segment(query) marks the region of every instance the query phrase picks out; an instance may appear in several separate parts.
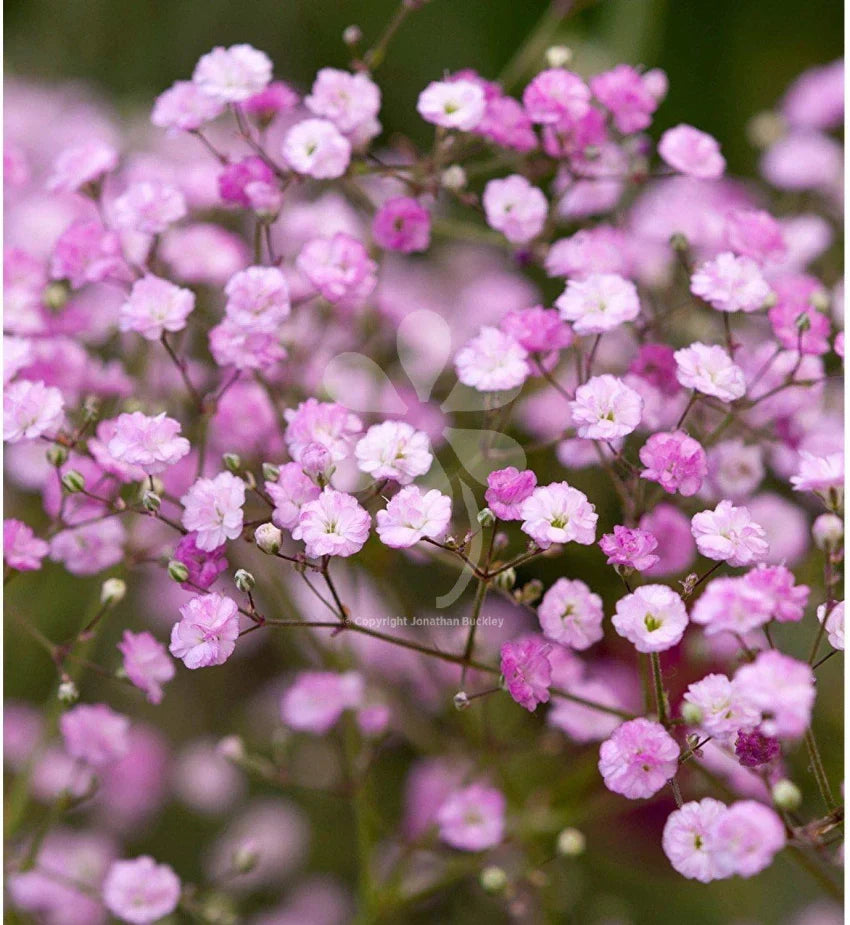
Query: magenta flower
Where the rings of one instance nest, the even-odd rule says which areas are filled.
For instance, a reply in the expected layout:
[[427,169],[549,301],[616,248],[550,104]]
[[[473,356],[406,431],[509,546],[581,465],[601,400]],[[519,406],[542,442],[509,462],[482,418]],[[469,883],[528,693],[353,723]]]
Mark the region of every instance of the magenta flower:
[[194,586],[206,590],[214,583],[219,574],[226,570],[227,562],[224,544],[209,550],[200,549],[197,543],[198,534],[194,532],[189,532],[180,539],[173,552],[172,558],[185,565],[189,572],[188,580],[183,586],[187,588]]
[[620,525],[615,525],[613,534],[605,534],[599,542],[600,547],[607,558],[607,564],[623,565],[638,571],[645,571],[660,561],[659,557],[653,553],[658,544],[657,539],[649,532],[639,528],[633,529]]
[[487,481],[488,487],[485,493],[485,501],[497,518],[504,520],[521,520],[520,509],[522,504],[531,494],[537,484],[537,478],[533,471],[525,469],[521,472],[514,467],[508,467],[504,469],[494,471],[488,474]]
[[512,337],[525,349],[530,353],[540,353],[547,354],[569,347],[573,340],[573,335],[569,326],[563,323],[557,311],[553,309],[545,309],[539,305],[517,311],[508,312],[500,322],[500,329]]
[[639,458],[646,468],[642,470],[641,477],[659,484],[671,495],[677,491],[685,497],[697,494],[708,471],[706,454],[699,442],[680,431],[670,433],[656,433],[651,435],[639,452]]
[[239,620],[237,604],[231,599],[214,593],[192,598],[189,602],[180,608],[181,620],[173,625],[169,650],[175,657],[182,659],[187,668],[192,669],[224,664],[234,651],[239,632]]
[[548,125],[574,122],[582,118],[590,109],[590,90],[581,78],[576,74],[561,68],[552,68],[540,72],[526,87],[523,93],[523,104],[532,122],[541,123]]
[[411,197],[393,197],[385,202],[375,214],[372,225],[372,234],[376,244],[386,250],[404,253],[412,253],[426,251],[430,243],[431,220],[429,211],[415,199]]
[[652,83],[648,81],[637,71],[629,65],[621,64],[608,71],[603,72],[590,79],[590,88],[594,95],[612,114],[618,131],[628,134],[643,130],[650,125],[652,115],[657,108],[659,101],[652,91]]
[[777,738],[765,736],[758,730],[742,730],[738,731],[737,737],[735,741],[735,753],[740,764],[745,767],[751,768],[760,767],[770,763],[779,756],[781,749],[780,743]]
[[552,647],[536,637],[527,637],[520,640],[505,643],[501,648],[501,660],[500,667],[508,692],[515,701],[532,713],[539,703],[549,702],[549,687],[552,682],[551,675],[551,665],[547,657]]

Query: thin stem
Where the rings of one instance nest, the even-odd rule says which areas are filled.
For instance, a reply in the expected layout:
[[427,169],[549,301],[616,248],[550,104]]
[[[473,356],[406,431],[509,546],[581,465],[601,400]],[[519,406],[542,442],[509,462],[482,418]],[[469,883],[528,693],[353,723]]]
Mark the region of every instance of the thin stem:
[[836,806],[813,731],[810,726],[805,732],[805,741],[810,760],[813,773],[815,777],[820,794],[828,810],[832,811]]
[[666,694],[664,688],[659,655],[657,652],[651,652],[650,657],[655,693],[656,704],[659,721],[665,728],[669,726],[669,718],[667,708]]
[[464,663],[462,669],[460,686],[461,685],[462,690],[465,686],[468,663],[473,655],[476,631],[480,614],[487,592],[489,584],[487,580],[479,580],[472,609],[471,622],[464,651]]

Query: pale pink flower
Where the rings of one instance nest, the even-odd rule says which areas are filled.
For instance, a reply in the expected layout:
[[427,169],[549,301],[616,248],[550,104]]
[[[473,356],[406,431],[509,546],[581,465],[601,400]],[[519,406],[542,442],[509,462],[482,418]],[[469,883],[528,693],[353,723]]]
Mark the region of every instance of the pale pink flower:
[[650,124],[652,115],[658,107],[658,100],[651,90],[651,86],[637,70],[627,64],[621,64],[590,79],[590,88],[594,95],[612,114],[616,128],[625,135],[646,129]]
[[277,526],[292,532],[297,526],[301,510],[304,504],[319,497],[321,490],[304,472],[300,463],[291,462],[279,467],[279,475],[276,482],[265,481],[265,489],[274,504],[272,519]]
[[752,565],[765,559],[769,551],[769,546],[764,529],[754,521],[746,507],[735,507],[729,500],[724,500],[712,511],[707,509],[693,516],[691,523],[691,530],[700,553],[707,558],[727,562],[733,566]]
[[[556,696],[551,704],[546,717],[547,724],[561,730],[573,741],[583,743],[602,741],[608,737],[621,722],[617,716],[589,707],[570,699]],[[598,679],[582,677],[565,683],[555,675],[555,649],[550,657],[553,664],[553,682],[570,694],[613,709],[622,709],[626,706],[615,692],[610,684]]]
[[523,94],[523,105],[532,122],[550,125],[563,122],[569,125],[584,117],[590,109],[590,90],[581,78],[576,74],[561,68],[551,68],[540,72],[525,88]]
[[694,623],[704,626],[706,635],[712,636],[725,632],[745,634],[769,622],[773,615],[772,600],[761,594],[760,590],[742,576],[716,578],[709,582],[693,607],[691,618]]
[[660,723],[641,718],[622,723],[600,747],[599,770],[608,789],[631,799],[649,798],[662,789],[678,770],[679,746]]
[[296,266],[328,302],[358,305],[364,301],[375,288],[377,264],[369,258],[366,248],[359,240],[343,232],[339,232],[331,237],[316,237],[307,242],[301,250],[296,260]]
[[169,650],[176,658],[181,658],[188,669],[223,665],[234,651],[239,632],[239,616],[237,604],[228,597],[212,593],[193,598],[180,608],[181,619],[172,628]]
[[844,651],[844,601],[840,601],[833,604],[827,613],[827,603],[819,605],[816,612],[817,618],[824,625],[829,644],[835,649]]
[[450,129],[469,131],[475,128],[484,116],[486,105],[485,94],[481,87],[469,80],[461,79],[457,80],[432,82],[420,93],[417,103],[417,111],[425,121]]
[[212,551],[223,545],[227,539],[235,539],[241,534],[243,525],[243,506],[245,502],[245,482],[230,472],[222,472],[214,478],[199,478],[181,499],[184,509],[181,522],[186,529],[196,533],[196,543],[198,548],[205,551]]
[[223,321],[209,331],[209,346],[214,359],[219,366],[232,365],[240,370],[254,370],[265,371],[272,370],[287,357],[287,352],[280,342],[277,332],[252,329],[225,317]]
[[563,481],[536,487],[531,494],[520,506],[521,529],[543,549],[547,549],[554,543],[563,543],[574,541],[585,546],[594,543],[597,517],[594,507],[583,493]]
[[351,154],[351,143],[336,127],[333,123],[325,119],[312,118],[301,121],[289,129],[284,139],[282,150],[283,157],[288,166],[297,173],[308,175],[316,179],[333,179],[342,176],[348,168]]
[[593,273],[581,279],[571,279],[562,295],[557,299],[555,304],[564,320],[571,321],[574,332],[580,335],[604,333],[636,318],[640,311],[640,303],[637,291],[633,283],[616,274],[610,273]]
[[281,324],[290,314],[290,304],[289,289],[286,279],[281,271],[275,267],[252,266],[235,274],[228,282],[225,288],[227,299],[224,312],[228,318],[246,330],[262,332],[276,332]]
[[110,145],[97,141],[90,141],[63,149],[54,162],[52,172],[47,182],[47,189],[53,192],[76,192],[82,187],[101,180],[104,175],[114,170],[118,162],[118,153]]
[[536,637],[530,636],[522,639],[504,643],[501,649],[500,669],[508,692],[515,701],[532,713],[539,703],[549,702],[549,687],[552,683],[551,666],[547,656],[553,647]]
[[670,814],[665,824],[662,839],[663,849],[673,868],[684,877],[706,883],[724,876],[721,872],[709,847],[709,839],[714,827],[727,810],[726,804],[711,798],[705,798],[699,801],[688,802]]
[[343,673],[312,671],[298,673],[294,683],[282,697],[280,706],[282,721],[292,729],[324,735],[338,722],[344,711],[356,709],[362,705],[365,691],[364,681],[361,675],[353,671]]
[[172,679],[175,673],[174,665],[168,655],[164,646],[148,632],[134,633],[125,629],[122,640],[117,646],[124,658],[123,667],[128,678],[137,687],[144,691],[148,700],[154,704],[159,704],[163,698],[162,685]]
[[546,638],[576,650],[584,650],[603,638],[602,624],[604,616],[601,598],[591,590],[583,581],[576,579],[559,578],[546,592],[538,606],[537,615],[543,633]]
[[645,571],[659,562],[659,557],[653,552],[658,545],[657,539],[648,531],[638,528],[629,528],[622,525],[614,525],[614,533],[604,535],[598,544],[607,558],[607,564],[620,565],[639,571]]
[[541,353],[546,355],[546,361],[557,351],[570,346],[575,338],[569,326],[562,321],[557,311],[537,305],[524,309],[510,311],[503,317],[499,324],[500,329],[514,338],[530,353]]
[[404,548],[412,546],[426,537],[435,540],[441,539],[445,536],[451,517],[451,499],[436,490],[423,491],[414,485],[404,488],[390,500],[385,510],[379,510],[376,515],[378,536],[382,543],[393,548]]
[[496,230],[502,232],[510,243],[521,244],[529,242],[543,230],[548,210],[548,202],[541,190],[533,186],[522,175],[512,175],[505,178],[490,180],[484,190],[482,201],[485,210],[487,223]]
[[482,392],[509,390],[522,385],[530,372],[526,350],[511,336],[494,327],[486,326],[468,344],[459,350],[455,358],[455,366],[460,382]]
[[716,497],[726,498],[733,501],[745,500],[757,489],[764,477],[763,448],[757,444],[746,445],[740,438],[721,442],[714,445],[707,454],[708,472],[708,483]]
[[43,435],[54,436],[64,421],[64,403],[60,389],[45,385],[43,381],[19,380],[7,386],[4,390],[4,411],[3,415],[4,441],[11,443],[38,438]]
[[326,487],[318,498],[303,505],[300,513],[296,539],[302,539],[305,543],[307,555],[316,558],[327,555],[346,557],[353,555],[360,550],[368,538],[372,518],[351,495]]
[[761,160],[760,168],[763,175],[771,185],[783,190],[799,191],[826,189],[840,180],[843,164],[843,148],[837,140],[819,131],[800,128],[787,133],[766,150]]
[[418,201],[411,197],[400,196],[388,199],[375,214],[372,224],[372,234],[376,244],[383,249],[404,253],[422,252],[428,249],[430,243],[431,217],[427,209]]
[[218,117],[225,108],[222,103],[201,91],[195,83],[190,81],[178,81],[157,97],[151,115],[152,125],[166,129],[171,133],[182,131],[193,131]]
[[681,597],[665,585],[653,584],[639,587],[633,592],[618,600],[612,622],[617,632],[632,643],[639,652],[658,652],[667,650],[680,642],[688,623],[687,611]]
[[765,735],[794,740],[801,738],[810,724],[812,708],[815,700],[815,682],[811,666],[772,649],[760,653],[752,663],[745,664],[738,669],[733,679],[735,697],[744,706],[760,713],[762,717],[760,731]]
[[104,228],[100,221],[78,220],[69,225],[56,241],[50,261],[50,277],[56,280],[66,280],[73,289],[82,288],[85,284],[106,281],[127,281],[131,276],[125,260],[119,235]]
[[127,752],[129,745],[128,738],[130,723],[127,717],[117,713],[104,704],[80,704],[63,713],[59,721],[59,725],[66,751],[74,758],[84,762],[94,768],[101,769],[120,759]]
[[744,800],[734,804],[716,818],[707,833],[706,850],[711,855],[714,869],[719,877],[737,876],[750,877],[762,871],[772,863],[774,857],[785,845],[786,839],[785,826],[775,811],[756,800]]
[[440,807],[436,815],[440,839],[451,847],[468,851],[482,851],[496,846],[502,841],[504,834],[506,801],[502,793],[495,789],[476,783],[451,793]]
[[681,124],[664,132],[658,145],[658,153],[667,164],[680,173],[701,179],[716,179],[723,174],[726,164],[718,143],[712,136],[686,124]]
[[358,437],[362,431],[362,423],[358,417],[343,406],[333,402],[319,402],[314,398],[309,398],[295,409],[287,409],[284,414],[287,425],[284,436],[289,452],[294,460],[299,461],[302,453],[309,444],[318,443],[326,447],[335,463],[341,462],[352,454]]
[[793,81],[786,92],[781,104],[781,112],[790,125],[797,127],[806,127],[824,129],[831,129],[842,123],[844,111],[844,60],[838,59],[828,64],[807,69]]
[[103,902],[111,913],[121,920],[136,925],[149,925],[171,914],[177,907],[180,898],[181,886],[179,878],[167,864],[157,864],[152,857],[145,855],[131,860],[114,861],[108,871],[102,887]]
[[391,480],[407,486],[415,478],[428,472],[433,460],[428,436],[423,432],[414,430],[413,426],[401,421],[387,421],[371,426],[354,447],[359,469],[377,480]]
[[488,488],[485,493],[485,501],[498,519],[505,520],[520,520],[520,508],[523,501],[530,496],[537,484],[537,477],[532,470],[519,471],[514,467],[508,467],[504,469],[494,471],[488,474],[487,479]]
[[786,253],[786,245],[782,225],[770,214],[761,210],[744,208],[733,210],[727,215],[724,236],[726,245],[735,253],[762,263],[768,260],[781,258]]
[[319,70],[309,95],[304,98],[304,103],[309,110],[317,116],[330,120],[344,134],[355,133],[362,127],[374,122],[379,112],[381,101],[381,91],[365,72],[354,74],[338,69],[326,67]]
[[642,470],[641,477],[660,484],[665,491],[672,494],[678,491],[683,497],[697,494],[708,471],[706,455],[700,443],[683,432],[678,431],[671,433],[656,433],[651,435],[639,452],[639,458],[646,468]]
[[746,391],[745,373],[733,361],[723,347],[695,342],[688,347],[676,351],[674,355],[677,367],[676,375],[679,382],[683,386],[720,399],[725,402],[730,402],[742,397]]
[[113,202],[113,220],[116,228],[126,231],[134,231],[152,235],[160,234],[187,214],[187,205],[182,192],[174,186],[158,180],[143,180],[133,184]]
[[200,58],[195,67],[191,81],[207,96],[222,104],[242,102],[265,89],[271,80],[273,67],[271,61],[266,54],[247,44],[238,44],[226,48],[218,46]]
[[608,374],[592,378],[577,388],[574,399],[570,404],[571,416],[579,437],[587,439],[612,440],[633,432],[640,424],[643,407],[643,399],[636,391],[625,385],[623,380]]
[[3,524],[3,557],[8,566],[19,571],[33,571],[41,568],[42,560],[47,554],[49,550],[49,544],[36,536],[28,525],[16,519],[4,519]]
[[809,491],[814,492],[837,505],[843,496],[844,478],[844,452],[840,451],[822,456],[805,451],[800,451],[798,473],[790,477],[790,481],[795,491]]
[[93,575],[121,561],[124,554],[123,546],[126,540],[126,531],[117,517],[109,517],[102,520],[79,525],[56,533],[50,541],[50,557],[52,561],[62,562],[66,569],[74,575]]
[[750,704],[740,699],[736,688],[728,677],[723,674],[712,673],[707,675],[697,682],[690,684],[683,698],[685,702],[697,708],[700,714],[699,722],[695,724],[705,734],[717,740],[731,745],[740,729],[754,729],[761,720],[761,713]]
[[811,590],[805,585],[795,585],[794,574],[782,565],[769,565],[761,564],[744,575],[744,580],[749,588],[762,599],[763,605],[777,622],[797,622],[802,620]]
[[130,466],[137,466],[149,475],[159,474],[171,467],[190,452],[190,442],[180,435],[181,427],[179,422],[167,416],[164,412],[152,417],[139,412],[120,414],[114,421],[114,430],[107,444],[107,451],[117,462]]
[[691,277],[690,291],[720,311],[751,313],[767,307],[773,293],[758,264],[751,258],[724,252],[716,257],[701,264]]

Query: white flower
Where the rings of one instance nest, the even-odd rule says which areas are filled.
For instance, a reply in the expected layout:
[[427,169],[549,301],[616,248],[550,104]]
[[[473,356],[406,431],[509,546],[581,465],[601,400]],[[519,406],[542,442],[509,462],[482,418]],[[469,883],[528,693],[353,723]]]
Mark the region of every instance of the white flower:
[[523,384],[529,373],[526,350],[511,336],[494,327],[484,326],[476,337],[460,350],[454,360],[460,382],[483,392],[508,390]]

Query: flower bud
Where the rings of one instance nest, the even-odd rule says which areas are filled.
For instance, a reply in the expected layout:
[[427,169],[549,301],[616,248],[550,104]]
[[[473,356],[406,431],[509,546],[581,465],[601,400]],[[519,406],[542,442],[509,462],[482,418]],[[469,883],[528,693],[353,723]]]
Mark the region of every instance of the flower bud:
[[83,415],[86,421],[91,422],[96,421],[100,414],[100,400],[95,396],[87,396],[83,404]]
[[703,718],[702,710],[695,704],[686,701],[682,706],[681,711],[682,719],[689,725],[695,726],[700,724]]
[[237,735],[230,735],[221,739],[215,748],[218,754],[230,761],[235,762],[239,762],[243,760],[245,756],[244,741]]
[[258,526],[254,533],[254,537],[256,544],[260,550],[269,555],[274,555],[280,550],[282,542],[282,531],[272,523],[268,522]]
[[79,698],[79,691],[75,683],[69,678],[65,678],[60,683],[58,687],[57,694],[59,701],[65,704],[74,704]]
[[45,306],[52,311],[57,312],[64,308],[68,300],[71,291],[68,282],[64,280],[52,282],[45,287],[42,297]]
[[362,40],[363,36],[361,28],[355,24],[352,24],[345,28],[342,35],[343,41],[347,46],[352,47],[358,44]]
[[262,475],[264,480],[268,482],[277,482],[280,474],[279,466],[269,463],[262,463]]
[[501,893],[507,885],[508,881],[507,875],[503,869],[495,865],[491,865],[484,868],[481,872],[479,878],[480,885],[485,892],[492,894]]
[[459,165],[455,164],[449,166],[442,171],[441,178],[441,183],[444,188],[451,191],[459,191],[465,188],[467,183],[467,176],[465,170]]
[[454,707],[459,711],[466,710],[470,704],[468,697],[465,691],[458,691],[453,698]]
[[149,512],[154,513],[159,510],[161,503],[161,496],[154,491],[148,490],[143,493],[142,500],[143,507]]
[[125,596],[127,588],[125,582],[119,578],[109,578],[102,583],[100,599],[102,605],[110,607],[119,603]]
[[488,527],[493,525],[496,519],[495,515],[491,509],[486,507],[477,513],[477,522],[483,527]]
[[305,446],[300,455],[299,462],[305,474],[312,478],[321,477],[327,477],[332,464],[332,457],[326,446],[317,442],[311,442]]
[[48,462],[53,466],[57,468],[63,465],[68,460],[68,450],[59,444],[54,444],[47,450],[46,457]]
[[255,585],[255,580],[253,575],[245,569],[238,569],[234,576],[234,581],[237,588],[239,590],[246,593],[252,591]]
[[532,579],[521,588],[518,593],[517,598],[520,603],[527,604],[532,604],[543,594],[543,583],[538,579]]
[[550,46],[545,53],[545,58],[547,66],[551,68],[559,68],[563,67],[571,61],[573,56],[573,51],[568,47],[561,44],[556,46]]
[[802,795],[800,789],[791,781],[787,779],[781,779],[774,784],[771,791],[772,799],[777,808],[783,810],[792,811],[797,809],[800,805],[802,801]]
[[812,526],[812,533],[817,548],[821,550],[832,550],[839,547],[843,539],[843,521],[836,514],[826,513],[817,517]]
[[178,560],[172,560],[168,562],[167,570],[170,578],[179,583],[185,583],[189,578],[189,571],[186,565],[182,562]]
[[586,844],[586,839],[583,833],[578,829],[571,827],[567,827],[560,832],[558,836],[556,845],[558,854],[568,857],[576,857],[580,855],[584,852]]
[[224,453],[222,458],[225,468],[236,475],[240,470],[242,466],[242,462],[240,456],[234,453]]
[[85,480],[82,474],[76,470],[70,470],[62,475],[61,481],[63,486],[67,492],[73,494],[83,491],[85,487]]
[[504,591],[510,591],[514,588],[516,581],[516,573],[515,569],[511,567],[502,571],[496,576],[495,581],[497,587]]

